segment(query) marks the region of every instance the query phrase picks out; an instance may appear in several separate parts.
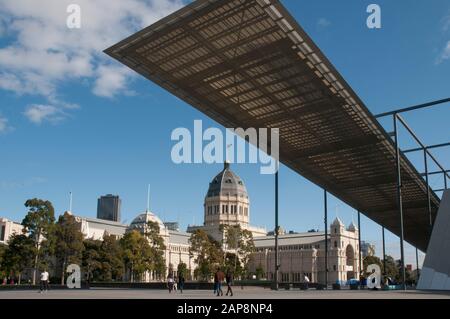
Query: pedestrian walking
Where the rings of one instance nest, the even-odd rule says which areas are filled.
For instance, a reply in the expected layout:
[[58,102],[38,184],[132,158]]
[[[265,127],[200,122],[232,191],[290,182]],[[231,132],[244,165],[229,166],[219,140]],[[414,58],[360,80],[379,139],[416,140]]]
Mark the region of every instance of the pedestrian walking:
[[218,270],[216,270],[216,272],[214,274],[214,295],[218,294],[217,293],[218,288],[219,290],[219,277],[217,277]]
[[45,268],[44,270],[40,275],[40,293],[47,292],[48,292],[49,286],[49,274]]
[[178,276],[178,288],[180,291],[180,293],[183,293],[184,286],[185,280],[184,275],[181,271]]
[[226,280],[227,286],[227,290],[226,295],[227,297],[230,293],[230,296],[233,296],[232,286],[233,282],[233,274],[229,271],[228,271],[225,278]]
[[173,273],[169,273],[167,280],[167,285],[169,292],[170,294],[174,288],[174,278]]
[[216,290],[217,294],[217,296],[223,296],[222,285],[222,283],[224,279],[225,275],[220,269],[221,268],[217,268],[217,270],[215,276],[215,282],[217,282]]
[[310,280],[308,276],[305,274],[304,275],[304,281],[306,289],[310,288],[309,287],[309,284]]

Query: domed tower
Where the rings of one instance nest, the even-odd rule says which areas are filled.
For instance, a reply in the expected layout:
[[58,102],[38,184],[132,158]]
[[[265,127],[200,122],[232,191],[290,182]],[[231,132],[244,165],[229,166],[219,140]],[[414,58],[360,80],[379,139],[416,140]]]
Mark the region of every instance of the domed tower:
[[224,168],[210,183],[209,188],[205,198],[204,207],[204,226],[233,225],[239,225],[243,228],[247,228],[249,224],[249,197],[245,186],[241,178],[231,171],[229,163],[224,163]]
[[331,225],[332,233],[333,234],[342,234],[345,229],[345,226],[343,222],[342,222],[337,216]]

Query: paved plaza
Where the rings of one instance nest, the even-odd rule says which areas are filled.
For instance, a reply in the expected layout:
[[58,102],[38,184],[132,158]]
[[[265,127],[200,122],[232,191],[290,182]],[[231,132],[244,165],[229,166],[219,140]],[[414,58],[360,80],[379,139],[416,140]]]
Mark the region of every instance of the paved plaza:
[[220,299],[224,300],[241,299],[450,299],[450,292],[432,292],[409,290],[411,291],[372,291],[364,290],[360,291],[344,290],[329,290],[325,291],[311,290],[305,291],[295,290],[285,291],[287,290],[274,291],[267,289],[253,287],[242,289],[236,287],[234,297],[216,297],[211,290],[186,290],[183,294],[177,293],[169,294],[167,290],[129,289],[114,289],[96,288],[88,290],[55,290],[40,294],[39,292],[31,290],[16,290],[0,291],[0,299],[165,299],[169,298],[174,299]]

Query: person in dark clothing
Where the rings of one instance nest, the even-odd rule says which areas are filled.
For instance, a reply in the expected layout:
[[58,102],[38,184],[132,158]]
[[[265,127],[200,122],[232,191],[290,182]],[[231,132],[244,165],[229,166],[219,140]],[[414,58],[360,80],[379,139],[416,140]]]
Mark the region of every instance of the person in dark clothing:
[[213,294],[215,295],[217,293],[218,283],[217,270],[216,273],[214,275],[214,289]]
[[180,291],[180,293],[183,293],[184,286],[185,280],[184,276],[182,272],[181,271],[178,277],[178,288]]
[[230,292],[230,296],[233,296],[233,292],[231,286],[232,288],[233,280],[233,274],[229,271],[228,271],[225,278],[226,280],[227,286],[227,290],[226,295],[227,297]]

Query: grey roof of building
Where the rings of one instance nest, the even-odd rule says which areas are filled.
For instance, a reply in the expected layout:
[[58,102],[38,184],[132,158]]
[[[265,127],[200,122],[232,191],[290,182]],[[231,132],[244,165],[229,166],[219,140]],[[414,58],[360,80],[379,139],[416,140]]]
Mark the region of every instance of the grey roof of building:
[[124,234],[128,227],[128,225],[123,224],[119,222],[112,221],[94,218],[80,217],[86,220],[89,224],[90,227],[94,227],[97,225],[101,226],[104,230],[110,234],[115,235],[117,235]]
[[[279,235],[279,246],[290,245],[304,245],[318,243],[324,240],[325,236],[325,232],[316,232],[312,233],[307,233],[291,234]],[[271,247],[275,245],[275,240],[274,236],[266,236],[264,237],[255,237],[254,241],[256,248],[265,247]]]
[[189,240],[191,236],[191,234],[189,233],[177,231],[169,231],[169,237],[170,235],[169,242],[169,243],[174,244],[178,244],[189,245]]

